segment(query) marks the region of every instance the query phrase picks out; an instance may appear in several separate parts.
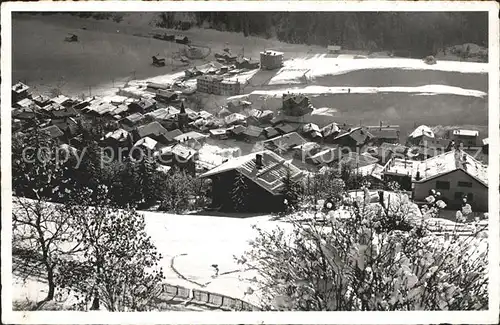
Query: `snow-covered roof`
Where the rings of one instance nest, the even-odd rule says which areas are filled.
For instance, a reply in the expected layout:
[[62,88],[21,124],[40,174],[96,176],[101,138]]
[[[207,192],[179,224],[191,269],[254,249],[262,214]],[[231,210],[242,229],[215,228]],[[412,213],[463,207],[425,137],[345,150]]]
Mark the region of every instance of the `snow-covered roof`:
[[105,138],[113,138],[117,140],[122,140],[127,138],[129,134],[129,132],[121,128],[114,131],[110,132],[108,132],[105,136]]
[[419,182],[425,182],[458,169],[460,169],[487,187],[488,181],[488,177],[487,173],[488,167],[475,159],[467,153],[461,150],[453,150],[430,158],[423,161],[408,160],[396,158],[389,161],[384,168],[384,173],[410,176],[415,182],[418,171],[420,178]]
[[71,99],[63,95],[60,95],[51,99],[52,101],[58,104],[62,104],[67,101]]
[[146,137],[139,140],[135,143],[134,147],[142,146],[146,148],[151,150],[155,149],[156,145],[157,145],[157,141],[149,137]]
[[19,82],[12,86],[12,90],[17,93],[20,93],[29,89],[29,86],[28,86],[21,82]]
[[[227,171],[236,170],[272,194],[278,194],[283,185],[283,180],[286,176],[289,169],[293,181],[296,180],[302,176],[303,172],[299,169],[283,158],[271,151],[265,150],[228,160],[227,162],[201,175],[201,177],[207,177],[227,172]],[[258,169],[256,163],[257,155],[260,155],[262,160],[262,167]]]
[[184,133],[175,137],[174,139],[179,142],[187,141],[188,140],[193,139],[198,140],[196,139],[201,139],[209,137],[209,135],[199,133],[194,131],[189,131],[191,132]]
[[479,132],[475,130],[468,130],[461,129],[457,130],[453,130],[453,135],[461,136],[465,136],[476,137],[479,135]]
[[25,107],[30,107],[30,106],[35,104],[32,100],[28,98],[25,98],[17,102],[17,105],[24,108]]
[[272,50],[266,50],[262,52],[259,52],[263,55],[272,56],[277,56],[285,54],[282,52],[280,52]]
[[382,180],[384,166],[381,165],[377,163],[372,164],[360,167],[354,170],[360,175],[363,176],[371,176],[380,180]]
[[416,138],[424,135],[428,137],[433,138],[435,137],[434,133],[431,128],[425,125],[422,125],[418,127],[409,135],[409,137],[414,138]]

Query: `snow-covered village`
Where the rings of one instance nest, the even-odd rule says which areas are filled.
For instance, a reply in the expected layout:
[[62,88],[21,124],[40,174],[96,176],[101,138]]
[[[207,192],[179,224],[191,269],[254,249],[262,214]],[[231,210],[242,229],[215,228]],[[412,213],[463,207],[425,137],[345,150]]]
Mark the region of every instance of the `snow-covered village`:
[[141,311],[351,311],[488,310],[488,19],[484,12],[350,12],[237,12],[143,12],[42,13],[26,12],[12,15],[12,310]]

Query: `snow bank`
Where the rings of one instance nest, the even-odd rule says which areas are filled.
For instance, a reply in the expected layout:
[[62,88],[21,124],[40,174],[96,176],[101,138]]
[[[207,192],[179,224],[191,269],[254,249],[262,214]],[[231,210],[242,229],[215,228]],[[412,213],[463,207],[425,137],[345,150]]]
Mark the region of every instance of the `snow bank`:
[[[264,229],[270,230],[277,226],[278,222],[270,221],[270,216],[265,216],[246,218],[191,215],[178,215],[147,212],[143,212],[146,222],[146,229],[163,257],[161,264],[167,283],[214,292],[245,300],[251,303],[258,303],[254,295],[250,296],[244,295],[251,283],[244,280],[258,275],[249,271],[243,271],[244,266],[236,264],[234,256],[240,257],[244,252],[250,248],[249,241],[254,239],[257,233],[251,226],[255,224]],[[172,258],[174,258],[174,268],[188,279],[204,285],[204,288],[181,278],[171,267]],[[219,277],[213,278],[215,271],[212,265],[217,264],[219,271]]]
[[465,62],[453,61],[439,61],[433,65],[428,65],[419,59],[397,58],[377,58],[355,59],[351,56],[340,56],[337,58],[326,57],[325,54],[315,56],[311,58],[298,58],[285,61],[284,66],[275,77],[270,80],[269,84],[283,84],[298,83],[305,77],[310,80],[320,76],[345,74],[353,71],[369,69],[392,69],[415,70],[429,70],[453,72],[468,73],[487,73],[488,63]]
[[239,95],[228,98],[228,100],[247,98],[250,95],[256,95],[270,97],[281,98],[284,93],[288,92],[306,94],[312,96],[316,96],[326,94],[345,94],[349,93],[354,94],[365,94],[388,93],[410,93],[418,95],[437,95],[442,94],[474,97],[481,98],[487,95],[485,92],[469,89],[465,89],[458,87],[443,85],[423,85],[425,86],[409,87],[336,87],[314,86],[285,88],[270,90],[257,90],[245,95]]

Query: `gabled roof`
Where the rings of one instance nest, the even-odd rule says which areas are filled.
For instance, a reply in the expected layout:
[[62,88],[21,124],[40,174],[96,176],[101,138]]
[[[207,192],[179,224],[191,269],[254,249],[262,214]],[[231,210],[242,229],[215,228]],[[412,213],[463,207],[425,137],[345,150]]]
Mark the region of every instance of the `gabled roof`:
[[243,133],[247,136],[252,137],[258,137],[262,134],[264,129],[263,128],[251,125],[247,127]]
[[338,133],[340,130],[337,124],[335,123],[330,123],[321,129],[321,132],[324,137],[326,137],[333,134]]
[[140,113],[135,113],[126,117],[125,119],[133,123],[136,123],[143,119],[145,117]]
[[160,149],[159,154],[162,155],[174,155],[181,158],[186,161],[192,158],[196,155],[197,151],[194,149],[188,147],[181,144],[175,144],[175,145],[164,147]]
[[384,166],[381,165],[377,163],[372,163],[374,164],[370,164],[363,166],[362,166],[354,170],[354,172],[355,172],[362,176],[371,176],[377,179],[382,181],[383,177],[383,172]]
[[287,123],[283,123],[283,124],[276,125],[274,128],[280,132],[284,134],[290,133],[296,131],[299,127],[299,125],[295,125]]
[[[247,155],[232,159],[213,169],[201,175],[200,177],[208,177],[234,170],[242,174],[259,186],[274,195],[279,195],[283,185],[283,181],[289,170],[293,180],[298,180],[302,175],[302,171],[283,158],[271,151],[267,150],[259,152],[253,153]],[[258,154],[262,156],[262,166],[259,170],[256,165],[256,155]]]
[[435,137],[434,133],[431,128],[425,125],[422,125],[418,127],[408,136],[411,138],[416,138],[425,135],[429,137],[434,138]]
[[129,135],[129,132],[121,128],[114,131],[110,132],[108,132],[105,136],[105,138],[112,138],[118,141],[123,141],[127,139]]
[[12,91],[17,92],[15,93],[20,93],[29,89],[29,86],[28,86],[21,82],[19,82],[12,86]]
[[167,130],[158,122],[155,121],[148,124],[144,125],[138,127],[136,131],[140,139],[141,138],[148,136],[157,136],[164,135],[168,134],[168,130]]
[[189,131],[191,132],[184,133],[175,137],[174,139],[179,142],[183,142],[189,140],[194,140],[203,139],[209,137],[209,135],[199,133],[194,131]]
[[63,136],[64,134],[57,126],[53,125],[40,129],[40,132],[43,132],[47,134],[52,138],[57,138]]
[[462,129],[458,130],[453,130],[453,135],[460,136],[465,136],[476,137],[479,135],[479,131],[473,130],[465,130]]
[[279,136],[263,141],[263,144],[266,148],[275,150],[276,149],[281,151],[285,151],[289,150],[294,147],[301,145],[307,142],[305,139],[300,136],[297,132],[292,132],[294,133],[290,133],[283,135]]
[[150,150],[153,150],[157,147],[155,146],[159,143],[157,141],[149,137],[145,137],[137,141],[134,145],[134,147],[138,147],[141,146],[146,148]]
[[226,124],[230,124],[235,123],[241,121],[245,121],[246,119],[247,118],[243,115],[238,113],[232,113],[224,118],[224,120]]

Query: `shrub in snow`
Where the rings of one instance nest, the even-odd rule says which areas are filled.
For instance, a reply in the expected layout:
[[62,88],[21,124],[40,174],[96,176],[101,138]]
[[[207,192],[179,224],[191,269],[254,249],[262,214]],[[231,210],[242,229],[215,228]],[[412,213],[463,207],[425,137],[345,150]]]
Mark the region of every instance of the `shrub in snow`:
[[[397,213],[376,204],[365,204],[361,199],[351,206],[342,206],[341,210],[350,212],[350,218],[338,218],[335,213],[327,215],[316,212],[316,218],[290,218],[292,229],[279,227],[271,232],[258,229],[258,237],[240,262],[258,270],[260,277],[255,286],[262,298],[262,307],[267,310],[322,310],[326,311],[347,310],[478,310],[488,308],[487,242],[473,237],[464,239],[453,234],[447,240],[428,231],[423,223],[406,230],[393,230],[383,227],[384,219],[398,218]],[[397,205],[403,206],[409,202]]]

